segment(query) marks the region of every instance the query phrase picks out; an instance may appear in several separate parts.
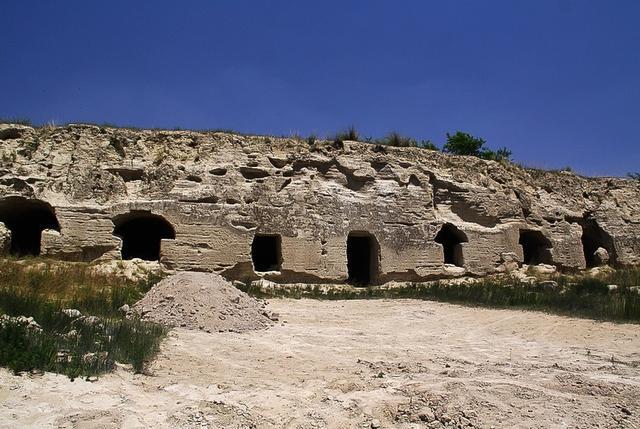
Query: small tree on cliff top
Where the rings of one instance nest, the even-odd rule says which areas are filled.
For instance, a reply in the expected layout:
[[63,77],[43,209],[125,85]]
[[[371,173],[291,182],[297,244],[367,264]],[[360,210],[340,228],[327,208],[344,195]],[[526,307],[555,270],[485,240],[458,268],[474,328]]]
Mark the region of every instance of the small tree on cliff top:
[[510,159],[512,152],[508,149],[504,147],[494,151],[485,147],[486,141],[479,137],[475,137],[467,133],[458,131],[454,134],[446,134],[447,140],[443,147],[444,151],[452,154],[474,156],[485,159],[498,161]]
[[452,135],[448,133],[446,135],[447,140],[443,147],[444,151],[457,155],[461,155],[480,156],[481,151],[486,142],[484,139],[475,137],[467,133],[459,131]]

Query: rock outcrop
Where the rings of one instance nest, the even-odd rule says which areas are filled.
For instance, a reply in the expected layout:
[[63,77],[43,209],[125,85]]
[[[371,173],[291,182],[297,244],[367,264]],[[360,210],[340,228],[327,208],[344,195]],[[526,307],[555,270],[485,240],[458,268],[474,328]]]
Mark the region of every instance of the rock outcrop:
[[339,143],[320,141],[310,145],[300,140],[209,132],[135,130],[82,125],[37,128],[2,123],[0,131],[0,247],[16,254],[41,254],[71,260],[134,258],[159,259],[168,268],[217,272],[230,279],[248,280],[262,277],[281,282],[332,282],[379,283],[391,280],[415,281],[466,274],[479,276],[512,269],[522,264],[549,264],[568,271],[607,262],[614,265],[640,265],[640,184],[622,178],[586,178],[571,173],[525,169],[514,164],[447,155],[417,148],[398,148],[346,141]]

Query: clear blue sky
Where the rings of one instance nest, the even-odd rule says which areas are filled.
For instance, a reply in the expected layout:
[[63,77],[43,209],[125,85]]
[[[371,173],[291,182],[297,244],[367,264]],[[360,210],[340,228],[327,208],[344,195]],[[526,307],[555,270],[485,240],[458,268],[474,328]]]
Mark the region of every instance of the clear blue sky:
[[6,1],[0,10],[0,117],[29,117],[35,122],[106,122],[144,127],[227,128],[264,134],[329,134],[353,124],[365,135],[381,136],[392,130],[442,145],[446,131],[462,130],[485,138],[490,147],[506,146],[512,149],[516,160],[532,166],[555,168],[570,166],[584,174],[621,175],[640,168],[640,1],[539,0],[291,1],[44,1]]

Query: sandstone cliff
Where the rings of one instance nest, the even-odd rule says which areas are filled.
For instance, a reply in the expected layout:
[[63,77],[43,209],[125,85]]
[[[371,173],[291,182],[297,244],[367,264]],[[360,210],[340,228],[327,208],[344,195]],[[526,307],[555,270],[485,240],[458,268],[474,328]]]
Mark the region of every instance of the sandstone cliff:
[[0,124],[0,252],[35,253],[72,260],[132,258],[157,259],[174,269],[215,271],[229,278],[248,279],[263,276],[276,281],[342,282],[349,277],[356,283],[378,283],[390,280],[419,280],[464,274],[481,275],[513,269],[520,264],[547,263],[569,271],[599,264],[628,265],[640,264],[640,184],[620,178],[588,178],[569,173],[525,169],[512,164],[449,155],[416,148],[398,148],[353,142],[318,142],[311,145],[298,140],[204,132],[132,130],[83,125],[38,128]]

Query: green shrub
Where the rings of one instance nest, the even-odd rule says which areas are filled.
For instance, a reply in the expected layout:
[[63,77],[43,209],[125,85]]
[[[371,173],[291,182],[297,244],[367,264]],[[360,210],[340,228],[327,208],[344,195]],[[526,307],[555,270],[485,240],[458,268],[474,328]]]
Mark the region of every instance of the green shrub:
[[310,145],[314,145],[317,140],[317,136],[313,134],[311,134],[306,138],[306,142]]
[[423,140],[419,143],[418,147],[420,147],[427,150],[432,150],[437,151],[440,149],[430,140]]
[[459,155],[480,156],[486,142],[484,139],[475,137],[467,133],[459,131],[452,135],[446,132],[446,142],[443,147],[444,151],[452,154]]
[[452,135],[448,133],[446,135],[447,140],[443,148],[444,151],[452,154],[459,155],[475,156],[483,159],[500,161],[505,160],[510,160],[512,153],[506,146],[495,151],[485,147],[486,142],[484,139],[459,131],[458,131]]
[[512,152],[505,147],[503,147],[495,151],[489,149],[485,149],[481,151],[479,156],[483,159],[490,160],[498,161],[509,160],[511,159]]

